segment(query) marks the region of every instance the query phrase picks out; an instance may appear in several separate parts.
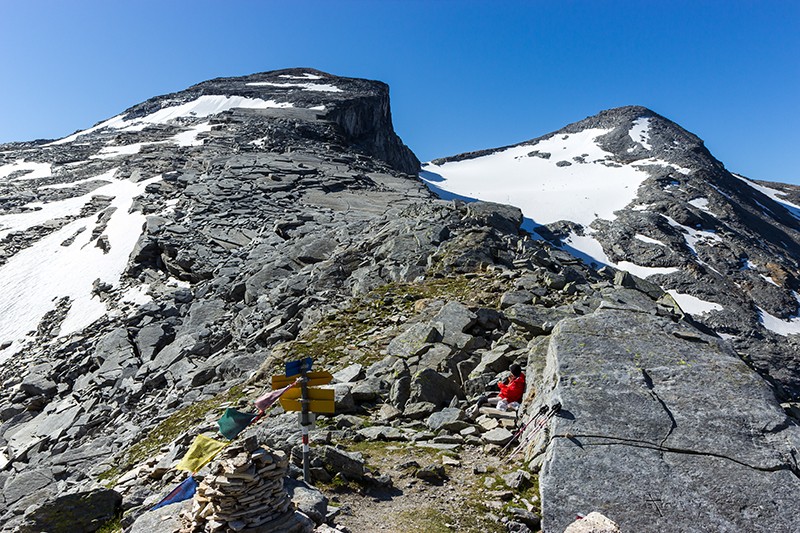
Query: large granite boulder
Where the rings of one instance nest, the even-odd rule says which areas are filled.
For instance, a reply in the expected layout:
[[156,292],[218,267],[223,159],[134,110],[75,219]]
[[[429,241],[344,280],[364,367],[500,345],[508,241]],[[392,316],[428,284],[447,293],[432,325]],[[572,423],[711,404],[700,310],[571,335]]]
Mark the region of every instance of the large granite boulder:
[[551,424],[549,438],[544,441],[544,459],[540,480],[544,531],[564,531],[576,514],[596,509],[616,522],[622,531],[674,531],[767,532],[800,530],[800,516],[790,512],[800,494],[800,482],[796,459],[800,446],[800,429],[786,417],[768,384],[754,372],[721,339],[705,335],[686,324],[645,312],[606,307],[584,317],[561,321],[552,333],[539,403],[560,401],[564,407]]

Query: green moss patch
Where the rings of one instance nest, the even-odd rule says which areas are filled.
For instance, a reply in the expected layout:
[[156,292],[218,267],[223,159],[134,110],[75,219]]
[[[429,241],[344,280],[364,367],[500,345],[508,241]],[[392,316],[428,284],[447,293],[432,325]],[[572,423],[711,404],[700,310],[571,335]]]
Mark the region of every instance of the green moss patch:
[[348,307],[326,317],[295,340],[277,347],[273,352],[272,370],[276,373],[282,372],[282,365],[287,361],[308,357],[313,357],[317,368],[334,365],[343,358],[366,366],[383,358],[381,352],[393,335],[399,332],[398,324],[416,313],[415,302],[426,299],[444,299],[462,302],[466,305],[498,308],[502,285],[507,282],[492,272],[478,272],[447,277],[432,278],[410,283],[391,283],[377,288],[364,296],[354,299]]

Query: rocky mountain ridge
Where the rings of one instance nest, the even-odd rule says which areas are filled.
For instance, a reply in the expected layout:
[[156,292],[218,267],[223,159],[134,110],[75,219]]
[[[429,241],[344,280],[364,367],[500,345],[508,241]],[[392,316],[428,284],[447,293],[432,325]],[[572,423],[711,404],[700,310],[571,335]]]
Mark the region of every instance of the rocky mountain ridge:
[[[0,145],[0,278],[2,282],[0,456],[0,524],[9,532],[59,528],[48,521],[84,500],[82,530],[93,531],[113,513],[124,510],[123,526],[130,531],[173,530],[177,511],[147,511],[180,477],[173,468],[197,433],[213,434],[221,407],[247,408],[285,361],[312,355],[317,366],[335,371],[336,416],[321,417],[312,436],[314,477],[327,497],[309,487],[292,488],[295,501],[318,526],[361,531],[379,515],[387,526],[405,530],[421,516],[434,517],[415,527],[430,531],[446,522],[464,531],[561,531],[576,514],[600,509],[627,530],[654,531],[678,522],[690,530],[796,531],[796,517],[775,511],[798,494],[798,427],[774,396],[791,390],[793,373],[760,372],[783,388],[773,389],[741,361],[762,360],[740,350],[742,333],[732,344],[711,333],[656,284],[612,267],[596,271],[572,255],[519,229],[529,227],[520,209],[495,203],[438,200],[416,177],[418,161],[392,130],[387,87],[383,83],[337,77],[310,69],[291,69],[201,83],[182,92],[151,99],[109,120],[59,141]],[[507,465],[491,458],[511,439],[516,419],[467,416],[466,407],[515,361],[523,365],[530,379],[525,413],[560,401],[564,412],[536,432],[526,432],[523,454]],[[296,415],[273,413],[243,435],[297,458]],[[709,172],[720,172],[688,133],[670,163],[705,161]],[[621,114],[635,121],[644,110],[609,111],[564,135],[610,126]],[[662,185],[679,171],[659,163],[651,180]],[[564,244],[562,224],[548,224],[549,238]],[[394,513],[406,498],[417,506],[412,514]],[[620,133],[607,139],[625,149],[632,147]],[[641,494],[663,502],[656,514]],[[598,240],[613,233],[598,220]],[[685,491],[679,481],[687,475],[697,482]],[[314,505],[301,504],[300,494],[313,495]],[[630,458],[628,472],[613,458]],[[328,506],[345,499],[353,508]],[[610,171],[623,163],[605,160]],[[763,257],[775,247],[766,240]]]

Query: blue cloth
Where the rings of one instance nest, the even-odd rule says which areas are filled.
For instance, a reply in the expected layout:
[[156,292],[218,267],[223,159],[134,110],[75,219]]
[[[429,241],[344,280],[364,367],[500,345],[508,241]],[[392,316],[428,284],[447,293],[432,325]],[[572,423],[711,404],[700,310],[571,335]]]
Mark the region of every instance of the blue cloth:
[[170,504],[180,502],[191,498],[195,494],[197,487],[197,483],[191,475],[174,489],[163,499],[150,510],[155,510]]

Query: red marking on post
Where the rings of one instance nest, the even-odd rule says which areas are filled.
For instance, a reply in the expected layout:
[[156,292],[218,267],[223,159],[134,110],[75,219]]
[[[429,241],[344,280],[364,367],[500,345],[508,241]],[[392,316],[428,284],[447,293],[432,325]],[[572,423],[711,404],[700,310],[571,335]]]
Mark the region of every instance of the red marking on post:
[[302,437],[302,443],[304,444],[308,444],[309,442],[309,438],[308,434],[304,434]]

